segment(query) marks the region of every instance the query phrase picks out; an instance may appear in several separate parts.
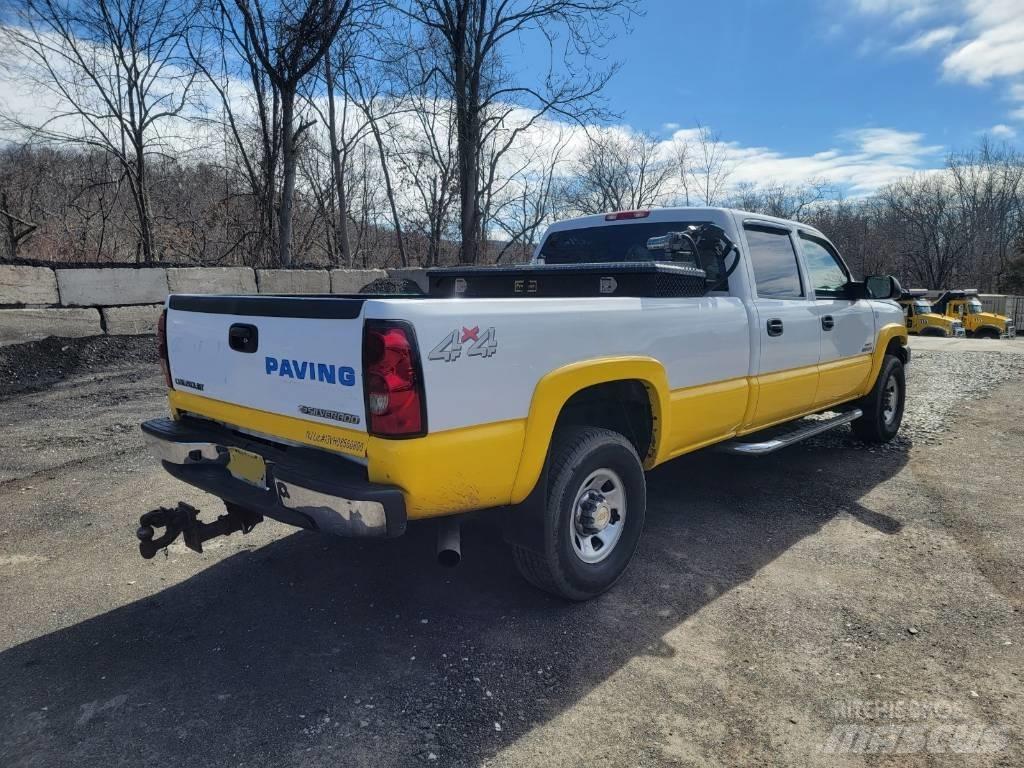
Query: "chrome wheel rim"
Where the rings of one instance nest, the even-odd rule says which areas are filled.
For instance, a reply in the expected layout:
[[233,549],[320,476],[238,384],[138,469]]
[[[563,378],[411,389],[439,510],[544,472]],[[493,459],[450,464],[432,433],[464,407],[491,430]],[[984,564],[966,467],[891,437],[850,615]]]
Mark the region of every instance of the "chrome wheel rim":
[[583,563],[592,564],[601,562],[611,554],[622,535],[626,511],[626,498],[624,485],[620,476],[612,469],[602,468],[589,474],[579,488],[575,496],[569,532],[575,554]]
[[890,375],[886,382],[883,393],[883,405],[882,414],[884,422],[887,426],[891,426],[895,420],[898,409],[899,401],[899,384],[894,374]]

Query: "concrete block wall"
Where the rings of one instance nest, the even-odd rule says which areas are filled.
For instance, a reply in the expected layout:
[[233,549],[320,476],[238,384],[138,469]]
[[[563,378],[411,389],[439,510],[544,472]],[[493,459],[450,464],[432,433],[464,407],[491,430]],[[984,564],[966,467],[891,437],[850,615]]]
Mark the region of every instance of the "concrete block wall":
[[259,293],[276,294],[330,294],[330,277],[327,270],[260,269],[256,269],[256,279]]
[[255,270],[248,267],[176,267],[166,269],[169,293],[192,293],[207,294],[211,293],[236,294],[257,294],[257,286]]
[[0,306],[23,305],[51,305],[60,303],[56,277],[53,269],[16,265],[0,265]]
[[152,333],[167,293],[242,294],[353,294],[372,281],[389,276],[411,278],[426,285],[423,270],[257,269],[246,267],[165,267],[142,268],[120,267],[58,268],[0,264],[0,345],[17,344],[53,336],[131,335]]
[[82,268],[78,269],[57,269],[56,274],[61,304],[65,306],[101,306],[146,304],[164,301],[168,291],[167,274],[165,269],[155,268],[138,269],[128,268]]

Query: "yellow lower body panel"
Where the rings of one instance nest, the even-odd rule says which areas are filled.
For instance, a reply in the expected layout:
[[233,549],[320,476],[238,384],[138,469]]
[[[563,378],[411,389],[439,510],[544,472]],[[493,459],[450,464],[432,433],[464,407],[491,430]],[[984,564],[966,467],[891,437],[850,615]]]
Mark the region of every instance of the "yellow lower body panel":
[[749,397],[750,383],[746,377],[716,383],[674,390],[670,394],[670,431],[665,442],[668,454],[659,460],[667,460],[704,446],[733,436],[742,424]]
[[751,398],[752,412],[748,417],[747,422],[741,432],[755,431],[802,415],[807,412],[814,400],[818,385],[818,365],[804,367],[760,375],[754,379],[754,392]]
[[815,407],[823,407],[843,400],[857,397],[864,389],[865,382],[871,372],[872,362],[871,355],[866,354],[856,357],[820,364],[819,369],[819,380],[814,402]]
[[369,478],[372,482],[391,484],[403,488],[409,519],[424,518],[481,509],[509,504],[524,444],[526,419],[506,421],[432,433],[422,438],[399,440],[369,437],[367,451]]
[[374,437],[361,432],[254,409],[171,389],[168,395],[172,413],[186,412],[255,433],[367,460],[368,478],[371,482],[395,485],[403,490],[409,518],[414,519],[469,511],[508,504],[518,469],[525,436],[525,418],[433,433],[421,438],[394,440]]
[[268,412],[176,390],[169,390],[169,404],[173,414],[180,412],[192,413],[215,421],[265,435],[361,458],[366,455],[367,434],[361,432]]

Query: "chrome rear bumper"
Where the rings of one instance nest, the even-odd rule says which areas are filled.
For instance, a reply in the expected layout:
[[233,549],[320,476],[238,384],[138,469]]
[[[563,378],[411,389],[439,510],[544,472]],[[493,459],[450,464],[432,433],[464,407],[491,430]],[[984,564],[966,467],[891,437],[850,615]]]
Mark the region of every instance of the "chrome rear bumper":
[[[404,532],[406,524],[405,498],[397,487],[370,483],[364,467],[324,451],[283,445],[277,446],[253,439],[216,424],[196,419],[169,420],[165,418],[144,422],[141,427],[153,452],[171,475],[214,495],[290,525],[348,537],[393,537]],[[255,485],[232,474],[228,467],[231,447],[262,456],[266,467],[264,484]]]

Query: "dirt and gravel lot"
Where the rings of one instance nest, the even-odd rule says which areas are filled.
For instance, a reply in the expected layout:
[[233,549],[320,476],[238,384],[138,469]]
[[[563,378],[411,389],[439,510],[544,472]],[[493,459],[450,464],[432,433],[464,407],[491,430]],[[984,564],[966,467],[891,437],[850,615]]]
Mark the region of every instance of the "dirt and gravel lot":
[[915,354],[905,432],[894,446],[869,449],[840,432],[761,460],[702,453],[662,466],[649,477],[649,523],[634,565],[613,592],[585,605],[568,605],[535,591],[520,580],[494,526],[483,520],[464,530],[463,565],[451,572],[434,565],[432,530],[414,525],[404,539],[377,543],[332,540],[267,522],[249,535],[211,541],[202,557],[176,545],[150,562],[139,559],[133,533],[139,513],[181,499],[216,513],[214,500],[167,477],[144,452],[137,423],[164,411],[162,385],[145,339],[101,349],[91,342],[67,342],[0,354],[0,530],[0,766],[443,766],[1023,765],[1022,526],[1024,522],[1024,357],[1007,341],[979,349],[919,348]]

